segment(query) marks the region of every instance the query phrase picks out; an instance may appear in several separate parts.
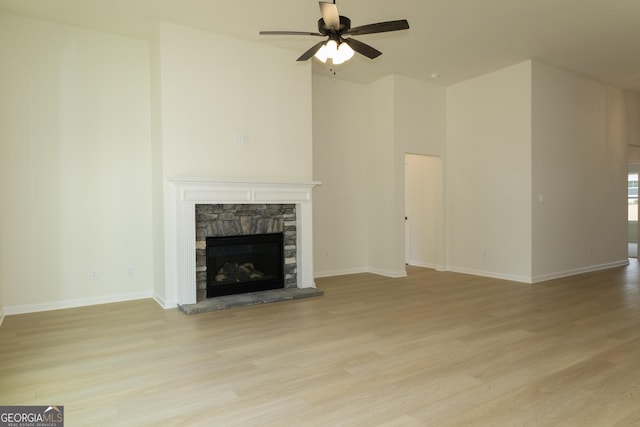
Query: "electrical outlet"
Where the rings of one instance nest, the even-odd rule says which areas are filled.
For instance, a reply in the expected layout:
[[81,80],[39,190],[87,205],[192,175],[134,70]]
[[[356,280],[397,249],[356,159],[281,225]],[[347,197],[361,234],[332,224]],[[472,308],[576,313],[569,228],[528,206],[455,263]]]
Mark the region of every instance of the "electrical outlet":
[[90,272],[90,276],[92,280],[98,280],[99,278],[98,271],[96,269],[92,269]]
[[135,266],[132,265],[128,267],[128,276],[130,277],[134,277],[136,273],[136,269]]

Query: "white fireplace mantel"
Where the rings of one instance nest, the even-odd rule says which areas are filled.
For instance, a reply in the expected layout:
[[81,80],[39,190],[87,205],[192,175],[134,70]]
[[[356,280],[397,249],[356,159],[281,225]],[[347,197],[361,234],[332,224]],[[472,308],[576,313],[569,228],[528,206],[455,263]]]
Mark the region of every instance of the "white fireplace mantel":
[[[319,182],[273,182],[251,181],[224,181],[199,178],[172,178],[168,180],[173,190],[168,205],[173,207],[172,212],[168,212],[168,225],[174,224],[167,236],[167,274],[168,284],[174,281],[176,285],[175,292],[176,303],[180,305],[196,304],[195,216],[195,204],[296,204],[297,232],[297,287],[302,288],[315,287],[313,276],[312,192]],[[169,237],[172,233],[175,237],[175,241]]]

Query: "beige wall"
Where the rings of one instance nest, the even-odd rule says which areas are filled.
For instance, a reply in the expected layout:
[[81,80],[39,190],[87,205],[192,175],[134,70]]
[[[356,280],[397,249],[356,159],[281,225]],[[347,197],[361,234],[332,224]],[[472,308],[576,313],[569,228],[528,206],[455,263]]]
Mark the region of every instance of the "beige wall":
[[533,216],[533,275],[535,280],[571,274],[601,266],[616,265],[627,261],[626,189],[627,185],[627,123],[624,94],[619,90],[583,77],[539,63],[533,63],[533,178],[532,182]]
[[623,92],[605,85],[540,63],[528,61],[448,88],[447,203],[449,268],[456,271],[532,282],[626,264],[626,159],[628,135],[627,111]]
[[448,266],[451,270],[528,282],[531,275],[531,63],[527,61],[447,88],[447,123],[446,196]]
[[150,160],[152,167],[151,177],[152,181],[151,189],[152,205],[152,211],[153,267],[154,280],[152,291],[155,299],[164,305],[168,302],[163,299],[166,292],[165,249],[165,221],[164,208],[165,204],[164,197],[165,186],[163,162],[162,107],[162,100],[160,24],[155,27],[155,32],[150,44],[150,77],[151,87],[150,94],[151,104],[150,108],[151,126],[151,156]]
[[[624,94],[626,115],[626,134],[628,145],[633,147],[640,148],[640,94],[636,93],[625,92]],[[629,151],[629,159],[633,159],[636,163],[640,162],[640,150]]]
[[[404,222],[405,190],[404,162],[406,153],[431,156],[438,159],[430,159],[428,169],[429,179],[435,181],[429,188],[428,199],[435,204],[430,207],[428,218],[424,218],[425,230],[429,230],[428,235],[419,235],[423,247],[430,245],[433,233],[436,239],[435,258],[428,262],[434,261],[437,269],[444,269],[446,264],[445,244],[444,199],[444,176],[443,161],[446,151],[446,88],[429,83],[394,75],[394,171],[395,183],[394,190],[396,197],[394,219],[394,227],[396,231],[396,250],[399,257],[395,259],[399,266],[406,261],[404,256],[405,246]],[[434,214],[436,222],[432,227],[426,226]]]
[[[149,49],[148,42],[1,13],[0,20],[0,156],[2,207],[1,229],[2,301],[6,314],[149,296],[153,280],[151,246],[149,79]],[[92,279],[91,270],[97,272],[97,279]]]
[[[175,236],[175,189],[168,179],[180,177],[213,178],[223,180],[256,180],[274,182],[307,182],[312,180],[312,106],[311,63],[296,63],[296,54],[289,51],[264,46],[168,23],[160,23],[158,39],[159,49],[161,120],[162,171],[164,206],[162,212],[155,212],[164,219],[164,257],[155,263],[164,262],[165,284],[156,284],[154,290],[156,298],[164,305],[171,306],[176,298],[176,265],[175,240],[168,236]],[[245,134],[247,139],[243,143],[236,140],[235,134]]]
[[370,85],[370,94],[371,116],[367,125],[371,131],[371,136],[367,142],[365,154],[367,165],[366,191],[367,197],[368,225],[368,237],[367,241],[368,253],[368,269],[372,272],[392,277],[405,276],[403,246],[398,244],[403,235],[398,233],[396,212],[404,206],[403,200],[395,191],[396,187],[394,133],[395,110],[394,105],[394,77],[390,76]]
[[[9,313],[150,296],[168,304],[175,298],[166,237],[173,235],[172,189],[167,178],[180,176],[281,181],[324,181],[316,191],[314,207],[315,269],[319,275],[369,271],[395,277],[404,275],[404,154],[434,155],[443,159],[444,204],[438,232],[442,236],[436,265],[453,270],[526,281],[618,263],[624,260],[626,144],[640,134],[633,112],[639,102],[610,87],[530,61],[446,88],[394,75],[365,86],[312,75],[310,63],[296,64],[294,53],[161,22],[154,40],[150,42],[4,14],[0,15],[0,183],[0,305]],[[234,141],[235,133],[247,134],[247,144]]]
[[[167,211],[168,178],[178,176],[280,181],[308,181],[312,180],[311,64],[296,64],[295,54],[170,24],[159,25],[156,39],[150,42],[2,14],[0,26],[0,57],[2,61],[0,112],[1,164],[3,206],[0,226],[2,275],[0,280],[3,306],[11,313],[152,296],[170,305],[174,293],[170,268],[165,264],[167,226],[173,219]],[[234,132],[249,135],[247,144],[234,142]],[[91,279],[93,269],[98,273],[98,280]],[[261,79],[255,78],[258,67]]]
[[[393,277],[405,276],[404,217],[404,154],[411,153],[440,156],[445,152],[445,89],[432,84],[396,76],[391,76],[369,85],[360,85],[332,80],[314,74],[314,178],[323,182],[314,199],[315,253],[316,275],[340,274],[357,271],[369,271]],[[340,210],[334,210],[336,206],[347,206],[351,214],[344,216]]]
[[323,183],[314,190],[313,212],[314,226],[314,265],[316,276],[328,276],[367,271],[368,263],[367,237],[368,223],[368,211],[366,207],[366,147],[370,138],[368,122],[370,107],[368,100],[368,86],[315,75],[313,79],[313,169],[314,179]]
[[[310,63],[298,64],[294,53],[163,22],[160,27],[160,41],[163,162],[164,177],[191,176],[230,179],[303,181],[312,179],[311,76]],[[235,132],[248,134],[248,142],[243,144],[234,141]]]

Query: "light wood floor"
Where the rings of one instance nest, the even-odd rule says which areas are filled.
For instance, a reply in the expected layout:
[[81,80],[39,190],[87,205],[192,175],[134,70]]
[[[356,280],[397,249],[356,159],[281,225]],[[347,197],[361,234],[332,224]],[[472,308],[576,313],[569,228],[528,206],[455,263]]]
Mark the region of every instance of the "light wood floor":
[[232,426],[619,426],[640,425],[640,269],[635,258],[630,266],[532,285],[410,267],[408,279],[389,279],[367,274],[318,279],[317,284],[326,294],[322,297],[187,316],[175,310],[163,310],[151,300],[145,300],[7,317],[0,329],[0,405],[64,405],[67,426],[141,426],[145,425]]

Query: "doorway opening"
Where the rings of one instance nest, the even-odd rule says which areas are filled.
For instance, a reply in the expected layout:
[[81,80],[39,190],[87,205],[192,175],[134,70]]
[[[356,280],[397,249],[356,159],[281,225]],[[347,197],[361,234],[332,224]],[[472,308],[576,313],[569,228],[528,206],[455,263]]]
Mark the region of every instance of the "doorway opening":
[[409,265],[444,270],[444,248],[443,199],[442,195],[443,177],[442,161],[440,157],[406,153],[405,158],[405,263]]

